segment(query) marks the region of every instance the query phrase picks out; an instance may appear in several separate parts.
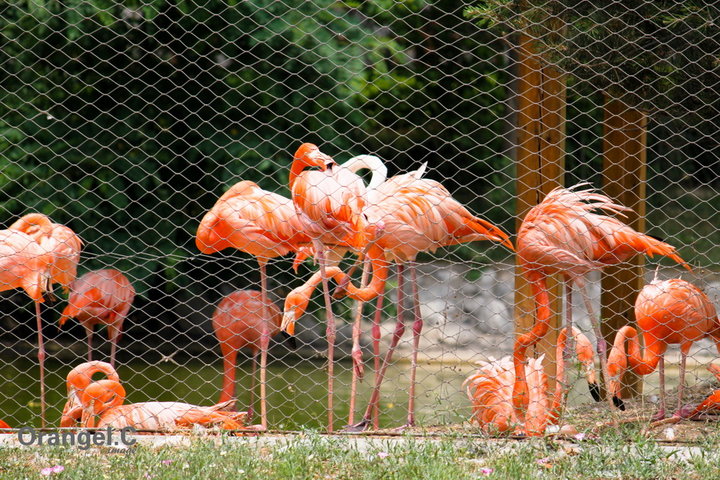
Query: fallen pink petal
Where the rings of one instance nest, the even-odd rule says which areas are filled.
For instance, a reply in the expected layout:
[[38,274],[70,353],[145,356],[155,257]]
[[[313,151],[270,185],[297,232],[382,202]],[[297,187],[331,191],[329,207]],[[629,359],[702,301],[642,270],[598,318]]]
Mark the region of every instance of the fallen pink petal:
[[377,456],[382,459],[388,458],[389,454],[390,453],[382,451],[380,452],[378,452]]
[[585,439],[586,438],[586,434],[584,433],[579,433],[574,436],[574,438],[577,440],[581,441]]
[[493,473],[494,471],[494,469],[490,468],[482,468],[479,472],[483,475],[489,475]]
[[40,471],[41,475],[46,476],[52,475],[53,471],[52,467],[47,467],[45,468],[44,468]]
[[162,460],[161,463],[167,465],[171,464],[174,461],[170,459],[164,459],[166,460]]
[[60,473],[64,471],[64,466],[60,465],[55,465],[55,466],[51,468],[53,474],[54,473]]

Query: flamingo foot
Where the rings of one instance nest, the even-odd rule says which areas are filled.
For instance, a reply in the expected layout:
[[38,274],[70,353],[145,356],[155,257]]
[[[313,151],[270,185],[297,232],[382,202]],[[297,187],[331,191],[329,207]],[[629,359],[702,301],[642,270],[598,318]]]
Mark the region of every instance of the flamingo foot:
[[[589,390],[592,397],[595,402],[601,402],[602,400],[601,392],[598,383],[588,383]],[[617,404],[619,401],[622,405],[622,400],[617,397],[613,397],[613,402],[620,410],[624,410],[624,405],[621,406]]]
[[626,409],[624,402],[620,397],[614,396],[613,395],[612,399],[614,406],[618,408],[619,410],[623,411],[627,410]]
[[358,423],[352,425],[348,425],[342,428],[342,432],[355,433],[366,432],[369,428],[371,423],[371,418],[363,418],[363,420]]
[[651,421],[655,422],[666,418],[666,413],[664,409],[660,409],[651,417]]
[[351,355],[353,363],[354,372],[358,380],[362,381],[364,377],[364,367],[362,355],[362,351],[359,349],[353,349]]
[[413,421],[392,429],[394,432],[398,432],[398,433],[407,431],[415,427],[416,426],[414,421]]
[[682,407],[676,411],[673,417],[678,417],[684,419],[692,418],[698,415],[694,415],[696,408],[692,405],[689,404]]

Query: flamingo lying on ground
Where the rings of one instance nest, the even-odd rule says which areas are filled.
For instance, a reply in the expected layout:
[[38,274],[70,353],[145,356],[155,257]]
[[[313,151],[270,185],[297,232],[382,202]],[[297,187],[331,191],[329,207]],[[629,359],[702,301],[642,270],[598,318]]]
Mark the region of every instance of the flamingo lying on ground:
[[94,325],[102,324],[107,326],[108,337],[111,343],[110,364],[114,366],[117,345],[121,335],[123,322],[126,318],[135,296],[135,290],[125,275],[115,269],[105,269],[88,272],[70,284],[70,294],[67,305],[62,313],[58,324],[62,327],[69,318],[77,318],[86,330],[88,347],[88,361],[92,361],[92,340]]
[[[584,183],[571,188],[557,188],[550,192],[541,203],[528,212],[518,232],[517,251],[519,261],[535,296],[537,321],[531,330],[516,339],[513,356],[515,371],[518,380],[513,387],[513,400],[516,418],[523,419],[523,406],[528,404],[524,365],[527,349],[541,340],[548,331],[550,315],[549,301],[546,278],[556,272],[562,275],[566,284],[567,327],[572,328],[571,292],[573,283],[579,288],[592,323],[597,341],[597,350],[606,387],[606,398],[612,408],[613,403],[610,392],[606,353],[606,343],[600,329],[600,321],[595,315],[585,287],[585,275],[594,270],[600,270],[608,265],[622,263],[637,254],[665,255],[690,269],[675,252],[675,248],[668,244],[636,231],[613,217],[593,213],[594,209],[620,214],[629,209],[590,189],[577,190],[588,184]],[[569,357],[571,341],[563,357]]]
[[[71,426],[79,420],[81,427],[94,428],[112,427],[118,429],[129,427],[136,429],[170,431],[193,425],[210,426],[220,426],[224,429],[243,429],[246,413],[228,412],[222,410],[228,407],[230,402],[209,407],[204,407],[178,402],[148,402],[124,405],[125,391],[111,366],[103,362],[89,362],[93,365],[82,364],[68,374],[67,383],[74,389],[69,396],[61,426]],[[98,369],[109,374],[109,378],[96,381],[89,381],[88,373]],[[74,405],[79,402],[79,409]],[[99,421],[94,419],[99,415]]]
[[[262,293],[254,290],[240,290],[232,293],[223,298],[213,314],[212,323],[222,351],[224,371],[223,386],[218,402],[234,401],[236,397],[236,380],[237,352],[242,348],[250,348],[252,352],[252,368],[250,394],[250,405],[248,411],[248,421],[253,417],[254,394],[257,360],[263,333],[267,331],[270,338],[280,332],[281,313],[279,309],[272,301],[264,305]],[[269,312],[269,319],[265,317],[265,312]]]
[[92,376],[100,373],[105,375],[105,379],[113,380],[119,382],[119,377],[113,366],[108,363],[99,361],[89,361],[81,364],[72,369],[67,376],[66,380],[67,396],[67,401],[64,407],[60,423],[60,427],[72,427],[77,425],[81,418],[83,409],[81,401],[81,397],[86,387],[93,382]]
[[[267,279],[266,266],[269,259],[284,255],[296,251],[302,246],[310,242],[296,213],[292,201],[280,195],[263,190],[252,181],[241,181],[230,188],[204,217],[199,225],[196,238],[196,245],[201,252],[209,254],[231,247],[252,255],[256,257],[260,270],[262,305],[270,305],[267,295]],[[259,346],[261,354],[260,370],[261,425],[267,429],[266,385],[267,351],[271,332],[267,328],[260,337]],[[270,312],[266,310],[263,315],[267,319],[271,318]]]
[[[557,424],[563,409],[567,390],[561,382],[557,381],[554,394],[548,399],[547,376],[542,365],[543,355],[537,359],[530,359],[525,367],[526,379],[528,386],[528,404],[524,406],[525,414],[524,418],[517,417],[513,407],[513,386],[516,380],[513,363],[509,355],[497,361],[484,362],[479,369],[465,380],[463,386],[467,385],[467,394],[472,404],[473,412],[472,420],[480,425],[486,433],[507,432],[513,429],[515,434],[534,436],[543,434],[547,426]],[[583,366],[591,392],[595,395],[599,388],[595,377],[593,348],[588,338],[573,326],[573,335],[576,346],[577,358]],[[556,358],[561,358],[566,341],[567,330],[563,329],[558,338]],[[558,362],[558,377],[565,368],[564,362]]]
[[638,331],[633,327],[627,325],[618,331],[609,356],[608,367],[610,378],[610,390],[617,405],[624,409],[620,396],[622,376],[628,368],[638,375],[649,375],[659,366],[660,387],[660,406],[654,420],[665,418],[665,393],[664,354],[669,344],[679,344],[681,351],[680,371],[678,393],[678,411],[681,409],[687,356],[693,343],[705,337],[712,337],[720,354],[720,325],[714,305],[702,291],[689,282],[679,279],[672,279],[661,281],[656,280],[644,287],[638,295],[635,305],[635,316],[638,327],[644,339],[644,350],[639,346]]

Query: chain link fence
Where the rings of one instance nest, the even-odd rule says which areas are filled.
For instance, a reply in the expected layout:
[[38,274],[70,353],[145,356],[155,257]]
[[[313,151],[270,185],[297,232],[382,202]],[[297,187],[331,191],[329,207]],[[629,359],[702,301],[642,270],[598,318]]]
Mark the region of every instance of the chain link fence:
[[[110,296],[131,303],[118,344],[115,365],[131,403],[161,400],[211,406],[220,400],[224,362],[211,320],[221,301],[236,290],[261,290],[257,259],[232,247],[209,255],[199,252],[195,239],[201,219],[233,184],[250,179],[263,189],[290,198],[289,174],[294,152],[304,142],[313,142],[340,164],[361,153],[379,156],[391,176],[428,166],[423,177],[440,182],[468,211],[511,235],[514,245],[523,216],[556,185],[572,186],[584,182],[637,211],[622,220],[673,246],[694,271],[658,256],[642,264],[621,263],[630,277],[601,284],[599,272],[588,275],[588,289],[596,314],[612,327],[604,334],[612,344],[615,329],[633,321],[632,306],[643,283],[681,276],[706,292],[711,302],[720,307],[719,114],[720,10],[711,4],[688,1],[577,2],[492,0],[461,3],[442,0],[306,2],[144,0],[117,2],[101,0],[7,1],[0,8],[2,28],[0,122],[0,218],[5,228],[34,211],[70,228],[82,241],[77,277],[106,268],[123,273],[136,295]],[[482,361],[511,354],[515,337],[535,324],[535,307],[517,293],[527,286],[512,251],[496,242],[460,242],[417,256],[418,307],[424,321],[417,368],[416,423],[449,426],[469,421],[473,410],[462,383]],[[327,421],[326,327],[322,288],[318,287],[291,340],[276,334],[270,342],[267,379],[268,427],[274,429],[325,428]],[[13,426],[40,425],[40,384],[35,303],[9,280],[0,297],[0,417]],[[364,306],[359,343],[366,369],[351,410],[354,300],[333,299],[336,328],[334,428],[361,420],[371,393],[375,369],[373,338],[374,300]],[[46,354],[45,380],[48,425],[57,426],[67,397],[65,382],[68,372],[88,358],[86,331],[74,318],[58,326],[69,297],[58,284],[40,306]],[[410,277],[407,273],[402,308],[406,329],[388,369],[379,404],[381,428],[406,423],[414,317]],[[308,259],[294,273],[292,253],[269,260],[268,297],[282,311],[285,297],[319,269]],[[703,369],[717,356],[712,338],[693,343],[685,379],[691,393],[711,375]],[[380,324],[380,356],[389,349],[398,311],[398,275],[389,275]],[[236,408],[261,407],[251,394],[254,348],[238,354]],[[109,361],[113,329],[124,312],[116,305],[111,313],[93,313],[103,318],[93,338],[92,359]],[[575,323],[596,343],[585,305],[576,291],[572,309]],[[642,376],[645,412],[654,412],[658,373]],[[665,363],[667,387],[677,386],[678,345],[671,345]],[[580,383],[570,393],[571,406],[590,405],[591,396]],[[615,292],[625,303],[613,314],[603,291]],[[4,245],[3,279],[15,259]],[[86,305],[108,292],[95,285]],[[339,267],[347,272],[357,257],[349,253]],[[553,314],[562,315],[562,302],[552,303]],[[239,312],[237,321],[256,312]]]

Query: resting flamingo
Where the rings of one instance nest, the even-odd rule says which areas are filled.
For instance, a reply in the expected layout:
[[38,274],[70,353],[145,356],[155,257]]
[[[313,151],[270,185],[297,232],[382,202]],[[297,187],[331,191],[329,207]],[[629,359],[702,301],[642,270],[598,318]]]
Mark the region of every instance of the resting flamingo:
[[[593,210],[603,210],[618,214],[629,209],[590,189],[578,190],[587,183],[583,183],[571,188],[557,188],[550,192],[541,203],[528,212],[518,232],[517,245],[518,258],[535,297],[537,321],[531,330],[516,339],[513,356],[514,366],[517,379],[512,392],[516,418],[522,419],[528,400],[524,363],[527,349],[542,339],[549,329],[550,310],[546,278],[553,273],[559,273],[564,277],[566,289],[565,298],[567,306],[567,329],[572,327],[571,293],[573,284],[579,287],[597,339],[597,350],[606,387],[606,398],[612,408],[613,403],[609,392],[606,350],[606,344],[601,332],[599,320],[595,315],[585,287],[585,275],[591,271],[600,270],[605,266],[624,262],[636,254],[665,255],[689,268],[675,252],[675,248],[668,244],[636,231],[615,218],[594,213]],[[568,342],[565,354],[566,359],[572,342]]]
[[[241,181],[230,188],[204,217],[199,225],[196,238],[196,246],[202,252],[208,254],[232,247],[256,257],[260,270],[262,305],[269,305],[267,294],[267,278],[266,267],[268,260],[298,250],[300,246],[309,243],[310,239],[303,233],[303,227],[295,211],[292,201],[280,195],[263,190],[252,181]],[[270,331],[266,329],[262,334],[259,341],[260,355],[260,378],[261,424],[267,429],[266,384],[267,351],[269,344]],[[272,317],[266,309],[263,316],[267,319]]]
[[689,282],[679,279],[672,279],[661,281],[656,279],[651,283],[646,285],[639,293],[635,303],[635,316],[638,328],[644,338],[644,350],[641,349],[638,338],[638,330],[631,326],[622,327],[617,333],[608,360],[608,368],[610,376],[610,390],[617,405],[624,409],[620,396],[622,376],[628,368],[637,375],[647,375],[653,372],[659,367],[660,391],[660,407],[653,420],[663,419],[666,413],[665,394],[664,354],[669,344],[679,344],[681,351],[677,412],[681,410],[687,357],[693,343],[708,336],[714,340],[720,354],[720,325],[714,305],[702,291]]
[[[410,378],[410,393],[407,426],[414,425],[415,378],[422,321],[419,310],[419,303],[414,260],[420,251],[434,251],[439,247],[477,240],[494,240],[502,243],[512,249],[512,245],[507,234],[487,221],[475,217],[456,201],[441,184],[433,180],[420,178],[424,171],[424,166],[417,171],[393,177],[374,189],[369,202],[363,213],[368,219],[370,225],[382,225],[376,232],[380,232],[372,242],[383,251],[388,259],[398,264],[398,318],[389,349],[377,376],[371,399],[361,422],[349,428],[355,430],[364,430],[369,426],[372,414],[379,400],[380,388],[384,375],[405,328],[402,316],[403,295],[402,280],[403,265],[407,263],[410,269],[414,303],[413,345]],[[297,291],[290,294],[286,300],[285,314],[298,319],[300,311],[290,311],[298,301],[291,295],[303,293]],[[348,281],[346,276],[340,276],[341,285]],[[382,310],[382,302],[378,298],[378,311]],[[381,295],[384,289],[376,289]]]
[[70,284],[70,294],[67,305],[63,311],[59,320],[61,328],[69,318],[77,318],[86,330],[88,347],[88,361],[92,361],[92,339],[94,326],[98,324],[107,325],[108,336],[111,343],[110,364],[114,366],[115,360],[116,348],[121,335],[123,322],[126,318],[135,296],[135,290],[125,275],[115,269],[104,269],[88,272]]
[[[129,427],[136,429],[170,431],[193,425],[212,426],[218,425],[225,429],[243,429],[246,413],[224,412],[230,402],[209,407],[204,407],[178,402],[147,402],[124,405],[125,391],[111,366],[103,362],[98,362],[90,366],[84,364],[71,371],[67,379],[68,385],[79,387],[68,399],[65,409],[69,413],[65,421],[71,425],[79,421],[81,427],[92,428],[112,427],[118,429]],[[110,372],[113,378],[92,381],[86,374],[94,369],[100,369],[104,372]],[[68,406],[77,402],[81,405],[79,409]],[[99,421],[94,419],[99,415]]]
[[67,396],[67,401],[64,407],[60,423],[60,427],[72,427],[77,425],[81,418],[83,409],[82,408],[81,397],[86,387],[93,382],[92,375],[101,374],[105,375],[105,379],[120,381],[119,377],[113,366],[108,363],[99,361],[89,361],[81,364],[72,369],[67,376],[66,380]]
[[[512,399],[515,377],[512,359],[508,356],[496,361],[483,362],[478,370],[464,381],[463,386],[467,385],[467,393],[473,408],[472,421],[477,422],[486,433],[507,432],[514,427],[514,433],[531,436],[542,435],[548,426],[557,424],[561,415],[567,390],[561,382],[557,381],[554,394],[549,398],[547,379],[542,363],[544,355],[537,359],[530,359],[525,367],[529,396],[527,411],[523,420],[515,415]],[[576,352],[578,360],[582,364],[591,393],[595,396],[598,389],[595,376],[593,347],[588,338],[573,326],[573,336],[576,343]],[[568,331],[564,328],[559,335],[556,350],[557,359],[562,356]],[[557,374],[561,375],[565,365],[559,361]]]
[[[220,345],[223,356],[224,375],[223,380],[223,386],[218,402],[234,401],[236,397],[236,366],[237,352],[242,348],[250,348],[253,356],[250,393],[250,405],[248,411],[248,420],[252,419],[253,415],[255,380],[258,355],[263,331],[267,331],[270,338],[280,332],[281,311],[272,301],[263,306],[263,297],[261,292],[253,290],[239,290],[231,293],[222,299],[212,316],[212,324]],[[269,312],[269,317],[265,317],[265,311]]]
[[46,250],[33,238],[27,234],[16,230],[0,230],[0,291],[22,288],[30,297],[35,304],[38,335],[38,358],[40,369],[41,422],[43,427],[45,426],[45,396],[44,365],[45,353],[43,342],[40,303],[44,302],[43,293],[47,287],[47,273],[53,261],[52,253]]

